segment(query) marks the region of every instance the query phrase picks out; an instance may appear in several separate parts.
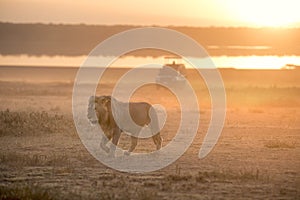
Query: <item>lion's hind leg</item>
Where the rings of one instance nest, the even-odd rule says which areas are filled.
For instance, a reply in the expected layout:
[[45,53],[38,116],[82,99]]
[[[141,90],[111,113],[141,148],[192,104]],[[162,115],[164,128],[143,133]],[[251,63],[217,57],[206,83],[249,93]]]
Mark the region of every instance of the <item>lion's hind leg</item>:
[[138,138],[133,136],[131,136],[131,145],[128,151],[124,153],[126,154],[124,155],[130,155],[130,153],[132,153],[136,147],[137,146]]
[[160,133],[157,134],[153,136],[152,137],[153,141],[156,146],[157,151],[158,150],[162,148],[162,142],[163,140],[161,136],[160,137]]

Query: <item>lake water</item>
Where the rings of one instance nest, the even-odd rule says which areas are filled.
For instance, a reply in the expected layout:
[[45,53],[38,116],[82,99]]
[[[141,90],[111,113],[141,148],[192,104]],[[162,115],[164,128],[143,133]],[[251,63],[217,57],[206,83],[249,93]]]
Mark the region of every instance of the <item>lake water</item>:
[[[279,69],[287,64],[291,64],[300,65],[300,56],[213,56],[211,58],[215,66],[221,68],[253,69]],[[46,56],[27,56],[29,55],[11,56],[12,55],[6,56],[0,55],[0,65],[27,66],[52,66],[69,67],[67,66],[78,67],[86,60],[87,56]],[[154,58],[150,57],[137,57],[129,56],[127,57],[122,57],[116,60],[111,66],[122,67],[134,67],[147,64],[154,63],[162,64],[165,62],[163,57],[158,57]],[[92,59],[97,63],[112,59],[112,57],[96,57]],[[199,59],[200,63],[205,61],[205,59]]]

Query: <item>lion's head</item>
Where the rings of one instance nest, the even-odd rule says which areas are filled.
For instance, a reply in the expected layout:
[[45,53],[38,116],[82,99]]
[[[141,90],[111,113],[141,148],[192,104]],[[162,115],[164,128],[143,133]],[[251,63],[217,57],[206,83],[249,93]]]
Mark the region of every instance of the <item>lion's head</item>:
[[99,124],[101,125],[105,125],[108,121],[109,117],[109,113],[108,108],[110,105],[111,97],[109,96],[91,96],[89,99],[88,112],[87,117],[89,120],[91,124],[101,123]]

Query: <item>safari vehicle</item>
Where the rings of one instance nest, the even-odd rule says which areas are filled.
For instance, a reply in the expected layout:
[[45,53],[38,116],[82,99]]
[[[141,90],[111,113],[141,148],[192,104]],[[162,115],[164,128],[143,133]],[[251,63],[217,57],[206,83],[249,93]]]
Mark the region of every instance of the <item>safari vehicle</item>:
[[165,57],[165,62],[163,66],[160,70],[156,78],[156,83],[158,84],[157,88],[159,89],[160,87],[159,83],[160,84],[172,87],[184,87],[186,84],[186,69],[181,58],[179,57]]

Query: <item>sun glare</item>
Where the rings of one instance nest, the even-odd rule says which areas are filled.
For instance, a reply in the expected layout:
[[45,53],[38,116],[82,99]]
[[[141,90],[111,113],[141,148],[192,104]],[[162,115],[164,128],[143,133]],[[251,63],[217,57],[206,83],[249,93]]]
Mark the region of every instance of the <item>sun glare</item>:
[[231,6],[235,11],[240,19],[250,25],[259,26],[282,27],[288,27],[300,22],[300,14],[299,10],[300,5],[300,1],[296,0],[286,0],[284,1],[280,0],[276,1],[262,0],[254,0],[250,1],[235,1]]

